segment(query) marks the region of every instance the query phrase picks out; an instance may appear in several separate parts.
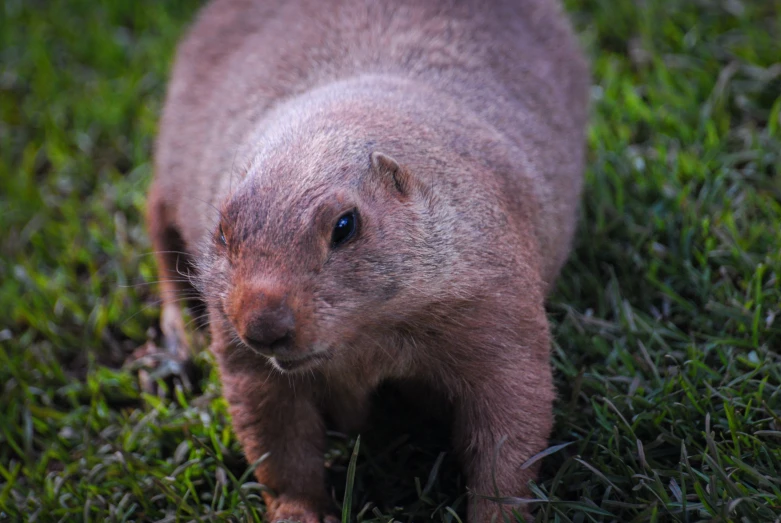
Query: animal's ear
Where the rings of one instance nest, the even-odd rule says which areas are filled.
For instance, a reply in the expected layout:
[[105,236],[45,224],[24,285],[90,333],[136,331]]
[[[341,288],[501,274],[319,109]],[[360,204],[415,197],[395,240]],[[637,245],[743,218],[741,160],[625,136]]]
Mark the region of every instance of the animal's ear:
[[381,152],[376,151],[371,154],[371,166],[376,175],[393,190],[397,191],[401,196],[408,196],[412,187],[412,182],[410,174],[403,168],[399,164],[395,159]]

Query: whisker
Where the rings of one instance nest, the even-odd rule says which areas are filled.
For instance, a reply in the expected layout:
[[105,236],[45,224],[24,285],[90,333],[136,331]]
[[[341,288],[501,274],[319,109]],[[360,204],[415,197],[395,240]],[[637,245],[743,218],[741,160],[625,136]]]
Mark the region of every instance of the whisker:
[[161,279],[163,280],[158,280],[133,284],[129,285],[117,285],[118,288],[136,288],[144,286],[154,285],[171,282],[174,283],[189,283],[189,280],[179,279]]
[[120,325],[123,325],[140,314],[154,307],[159,306],[165,303],[186,303],[191,296],[183,296],[175,299],[168,300],[162,299],[154,300],[150,302],[145,305],[140,309],[133,314],[121,321]]
[[138,258],[150,256],[158,254],[177,254],[185,256],[193,256],[193,253],[189,253],[184,251],[168,250],[161,250],[159,251],[152,251],[140,253],[133,255],[132,258]]
[[185,328],[187,328],[192,324],[198,321],[200,321],[211,316],[208,312],[193,318],[185,324]]

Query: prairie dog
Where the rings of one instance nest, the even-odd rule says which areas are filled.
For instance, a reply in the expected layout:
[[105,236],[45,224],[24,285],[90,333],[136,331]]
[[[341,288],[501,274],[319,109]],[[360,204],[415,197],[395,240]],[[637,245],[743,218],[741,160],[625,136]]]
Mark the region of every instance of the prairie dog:
[[[349,430],[359,427],[367,412],[370,393],[388,379],[422,380],[441,392],[454,411],[453,448],[461,457],[470,489],[469,522],[482,523],[502,514],[502,507],[478,495],[528,496],[527,483],[537,472],[520,466],[545,447],[552,424],[553,387],[549,357],[550,337],[543,302],[570,250],[582,183],[588,78],[587,67],[559,1],[395,0],[215,0],[205,7],[178,50],[162,119],[148,204],[148,222],[162,281],[162,328],[171,358],[188,357],[182,314],[176,301],[178,251],[185,251],[196,268],[195,284],[208,306],[211,340],[236,433],[250,463],[270,452],[256,470],[257,478],[277,495],[265,495],[269,520],[335,521],[325,487],[323,460],[326,418]],[[493,452],[504,439],[494,471]]]

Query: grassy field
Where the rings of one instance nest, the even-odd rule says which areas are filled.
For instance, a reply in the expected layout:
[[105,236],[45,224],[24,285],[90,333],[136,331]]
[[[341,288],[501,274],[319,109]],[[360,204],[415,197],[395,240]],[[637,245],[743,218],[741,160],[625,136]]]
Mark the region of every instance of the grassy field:
[[[774,0],[571,0],[566,3],[592,59],[595,82],[587,185],[577,246],[548,307],[556,339],[553,354],[559,396],[552,445],[566,445],[547,456],[534,491],[537,521],[779,521],[781,510],[781,116],[781,2]],[[140,393],[134,375],[121,367],[128,353],[155,334],[158,312],[153,262],[141,219],[150,172],[151,148],[173,48],[197,6],[183,0],[119,2],[108,0],[4,0],[0,14],[0,521],[261,520],[263,507],[230,425],[209,354],[198,356],[203,379],[197,394],[174,389],[171,400]],[[365,521],[458,521],[464,510],[463,482],[454,459],[425,434],[409,436],[388,418],[374,424],[391,429],[363,435],[352,496],[353,517]],[[336,502],[343,500],[347,465],[355,440],[333,435],[327,459]]]

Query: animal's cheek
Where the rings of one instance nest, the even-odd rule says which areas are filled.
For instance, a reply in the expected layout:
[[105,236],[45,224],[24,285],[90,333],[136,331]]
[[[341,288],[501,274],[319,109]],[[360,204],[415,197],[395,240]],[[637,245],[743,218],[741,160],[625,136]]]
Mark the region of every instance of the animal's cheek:
[[207,271],[203,272],[198,275],[196,286],[201,298],[208,306],[221,314],[221,316],[226,316],[229,303],[230,290],[233,286],[232,277],[232,272],[225,261],[219,260],[209,267]]
[[378,294],[377,298],[383,301],[389,301],[396,297],[403,291],[403,287],[398,278],[391,274],[390,274],[383,278],[380,286],[378,286]]

